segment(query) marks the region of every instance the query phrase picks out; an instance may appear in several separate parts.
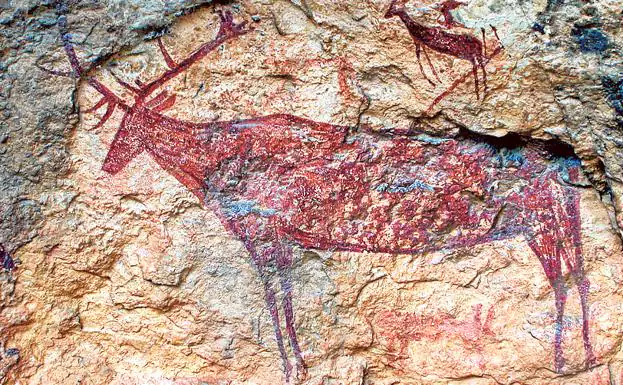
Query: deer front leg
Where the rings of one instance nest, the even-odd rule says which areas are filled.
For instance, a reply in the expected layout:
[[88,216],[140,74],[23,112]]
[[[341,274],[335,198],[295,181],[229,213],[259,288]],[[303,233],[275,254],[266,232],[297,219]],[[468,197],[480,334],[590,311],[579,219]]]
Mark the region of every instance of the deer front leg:
[[433,86],[435,86],[435,83],[430,80],[424,71],[423,64],[422,66],[421,59],[421,48],[420,44],[416,42],[415,47],[416,45],[416,55],[420,71],[424,78]]
[[293,260],[291,247],[284,245],[282,241],[278,247],[278,254],[276,255],[277,267],[279,274],[283,296],[283,302],[282,304],[286,322],[286,330],[290,339],[290,343],[296,359],[297,365],[297,376],[299,380],[304,380],[307,375],[306,367],[298,341],[295,328],[295,322],[292,301],[292,286],[290,274]]
[[288,359],[281,327],[276,295],[271,284],[272,279],[278,276],[283,294],[282,306],[285,317],[286,329],[290,342],[291,349],[295,355],[297,363],[297,377],[305,377],[305,367],[294,326],[294,319],[292,301],[292,288],[289,273],[292,263],[292,249],[284,244],[279,235],[279,225],[273,216],[266,216],[254,214],[249,214],[231,221],[229,226],[236,234],[240,236],[252,257],[264,287],[266,304],[271,316],[277,344],[283,363],[286,380],[289,383],[293,368]]
[[539,259],[550,284],[554,292],[556,311],[554,338],[554,347],[555,351],[554,358],[555,371],[560,374],[565,362],[562,350],[562,341],[564,326],[564,312],[567,296],[567,289],[563,279],[561,260],[560,252],[556,250],[556,245],[552,244],[551,237],[546,236],[541,228],[540,230],[528,235],[530,237],[528,244]]
[[[270,314],[274,329],[275,337],[282,360],[286,379],[288,383],[292,373],[292,366],[288,359],[281,328],[278,309],[276,301],[276,297],[275,293],[263,271],[259,271],[265,291],[265,300]],[[287,321],[287,314],[286,319]]]
[[[272,234],[268,225],[267,219],[257,215],[251,214],[249,215],[237,216],[229,215],[227,225],[243,242],[252,259],[253,263],[257,270],[263,286],[266,306],[270,315],[274,331],[276,343],[282,360],[284,373],[287,382],[289,383],[292,372],[292,366],[289,361],[285,347],[280,321],[276,295],[271,283],[273,276],[271,272],[271,266],[275,266],[275,238]],[[226,208],[223,212],[227,212]]]
[[441,83],[441,81],[433,65],[425,48],[422,48],[423,52],[428,64],[436,79]]

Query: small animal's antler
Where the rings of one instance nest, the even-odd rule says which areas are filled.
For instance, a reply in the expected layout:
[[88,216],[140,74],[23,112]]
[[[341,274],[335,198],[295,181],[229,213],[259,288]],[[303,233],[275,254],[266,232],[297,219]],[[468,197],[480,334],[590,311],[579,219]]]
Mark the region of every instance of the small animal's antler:
[[[94,128],[96,129],[103,125],[112,115],[117,107],[119,107],[126,111],[130,108],[125,102],[106,86],[93,77],[86,78],[89,84],[103,96],[93,107],[86,110],[88,114],[96,111],[107,104],[107,108],[103,116]],[[79,79],[85,75],[85,72],[81,65],[71,41],[69,33],[65,32],[61,36],[64,49],[70,63],[72,72],[65,72],[48,69],[38,65],[38,67],[44,71],[56,76],[61,76]],[[62,31],[66,31],[66,19],[64,16],[58,19]]]
[[[219,30],[215,39],[202,45],[183,61],[176,62],[168,52],[161,39],[159,37],[157,43],[166,63],[169,68],[163,75],[141,87],[137,100],[139,102],[145,99],[165,83],[178,75],[184,71],[190,66],[203,58],[210,52],[214,50],[227,41],[231,39],[249,32],[249,30],[246,26],[246,21],[239,23],[234,23],[232,13],[228,10],[224,11],[217,11],[221,24]],[[162,97],[162,93],[147,103],[152,104],[158,99],[170,101],[174,96],[168,98]]]

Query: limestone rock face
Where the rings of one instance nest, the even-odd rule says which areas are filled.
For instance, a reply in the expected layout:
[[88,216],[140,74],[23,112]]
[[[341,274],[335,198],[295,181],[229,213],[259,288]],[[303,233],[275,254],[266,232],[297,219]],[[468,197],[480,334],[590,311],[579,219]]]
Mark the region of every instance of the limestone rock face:
[[621,61],[623,1],[533,0],[406,1],[402,0],[82,1],[0,1],[0,177],[0,384],[375,384],[607,384],[622,385],[623,269],[623,65]]

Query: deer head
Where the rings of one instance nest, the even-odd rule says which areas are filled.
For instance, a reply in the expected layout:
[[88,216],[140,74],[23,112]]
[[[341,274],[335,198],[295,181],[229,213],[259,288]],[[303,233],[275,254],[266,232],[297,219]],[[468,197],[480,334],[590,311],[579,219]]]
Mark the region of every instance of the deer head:
[[228,11],[217,11],[221,24],[215,39],[202,45],[186,58],[180,61],[175,61],[168,52],[160,37],[156,41],[168,68],[161,76],[154,80],[146,83],[136,79],[134,85],[128,83],[113,75],[119,84],[133,95],[133,103],[129,103],[118,96],[105,85],[93,77],[87,76],[85,69],[81,66],[66,26],[66,19],[62,16],[59,21],[63,46],[71,67],[71,72],[65,72],[48,69],[38,66],[43,70],[51,74],[79,79],[85,79],[87,83],[102,95],[101,99],[92,107],[84,111],[90,114],[106,106],[105,113],[93,129],[99,128],[109,119],[118,108],[124,111],[124,115],[102,167],[104,171],[114,174],[120,171],[136,156],[144,150],[143,143],[136,134],[137,125],[135,117],[149,113],[160,113],[174,106],[176,99],[175,94],[171,95],[165,90],[152,97],[155,92],[167,82],[182,73],[189,67],[230,39],[246,33],[250,30],[245,28],[246,22],[234,23],[232,14]]
[[392,0],[386,13],[385,14],[385,18],[391,18],[394,16],[398,15],[402,12],[404,12],[404,7],[408,0]]

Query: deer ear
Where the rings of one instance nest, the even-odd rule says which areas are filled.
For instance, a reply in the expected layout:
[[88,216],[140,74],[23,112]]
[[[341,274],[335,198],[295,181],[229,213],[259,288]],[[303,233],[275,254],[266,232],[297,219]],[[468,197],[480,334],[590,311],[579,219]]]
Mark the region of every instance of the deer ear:
[[130,131],[123,121],[121,127],[118,131],[111,145],[103,165],[102,170],[111,174],[115,174],[122,170],[129,162],[143,151],[144,147],[140,138],[132,134],[131,129]]

